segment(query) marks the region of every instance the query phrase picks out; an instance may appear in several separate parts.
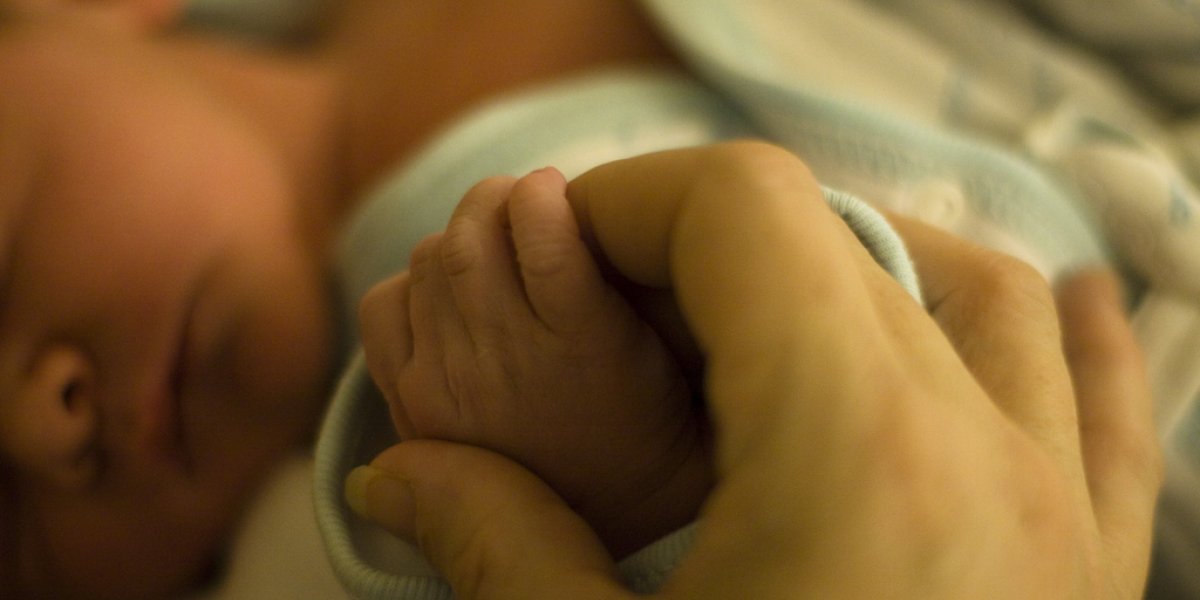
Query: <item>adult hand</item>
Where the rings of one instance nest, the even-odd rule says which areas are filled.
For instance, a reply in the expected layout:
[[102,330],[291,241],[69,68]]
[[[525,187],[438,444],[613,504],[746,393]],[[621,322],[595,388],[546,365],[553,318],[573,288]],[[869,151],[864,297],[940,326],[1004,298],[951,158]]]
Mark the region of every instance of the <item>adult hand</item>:
[[[919,307],[877,265],[821,200],[819,191],[799,160],[771,147],[745,143],[647,156],[602,167],[573,182],[569,193],[582,222],[614,267],[641,284],[673,287],[687,321],[707,359],[707,397],[716,432],[717,487],[703,509],[694,546],[660,594],[670,597],[885,597],[950,598],[973,597],[1128,598],[1140,596],[1148,561],[1152,513],[1161,473],[1145,375],[1111,275],[1082,273],[1061,286],[1056,300],[1042,278],[1021,263],[904,219],[895,220],[915,259],[929,307]],[[506,458],[480,449],[435,442],[405,442],[383,453],[357,479],[358,504],[378,523],[416,543],[463,598],[625,597],[611,561],[585,525],[544,484]]]

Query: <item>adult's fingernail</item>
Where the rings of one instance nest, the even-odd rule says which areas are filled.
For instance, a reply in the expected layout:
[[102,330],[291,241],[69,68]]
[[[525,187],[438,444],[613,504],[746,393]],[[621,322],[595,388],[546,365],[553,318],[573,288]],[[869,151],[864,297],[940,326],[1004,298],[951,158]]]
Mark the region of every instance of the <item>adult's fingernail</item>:
[[411,521],[413,508],[413,492],[409,483],[369,464],[355,468],[349,473],[345,481],[344,495],[351,509],[359,515],[401,536],[407,536]]

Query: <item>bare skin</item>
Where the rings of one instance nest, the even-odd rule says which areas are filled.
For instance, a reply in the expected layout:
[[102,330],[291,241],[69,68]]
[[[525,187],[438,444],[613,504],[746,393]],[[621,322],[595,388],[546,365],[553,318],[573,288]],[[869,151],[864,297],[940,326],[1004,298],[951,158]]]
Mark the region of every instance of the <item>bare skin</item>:
[[173,28],[182,6],[173,0],[131,0],[107,3],[30,0],[2,0],[12,15],[0,25],[0,242],[6,303],[0,314],[0,412],[3,519],[0,529],[0,595],[67,597],[164,597],[192,585],[217,555],[257,485],[282,456],[309,441],[335,368],[333,307],[326,296],[331,243],[361,195],[453,119],[495,95],[603,65],[671,62],[631,2],[476,1],[470,11],[435,0],[345,2],[307,45],[274,51]]
[[[714,421],[717,485],[703,507],[694,547],[660,593],[663,598],[935,598],[996,597],[1129,599],[1139,597],[1145,581],[1155,500],[1163,476],[1145,371],[1111,273],[1084,272],[1066,283],[1057,297],[1028,265],[916,223],[895,220],[913,252],[930,310],[918,305],[884,273],[826,206],[802,162],[785,152],[758,144],[732,144],[639,157],[602,166],[572,182],[567,193],[583,231],[593,235],[607,260],[635,282],[672,289],[708,364],[706,398]],[[460,598],[590,597],[630,599],[593,530],[535,475],[499,454],[452,443],[417,440],[386,450],[361,472],[352,503],[377,523],[416,543],[449,580]]]
[[482,182],[464,197],[445,232],[426,239],[414,251],[409,270],[371,290],[360,308],[360,324],[371,373],[388,400],[396,429],[403,439],[440,439],[484,446],[518,460],[551,484],[599,533],[612,554],[622,557],[692,520],[712,481],[707,446],[687,381],[659,337],[602,276],[578,231],[566,197],[566,182],[556,170],[541,170],[518,180],[499,178]]

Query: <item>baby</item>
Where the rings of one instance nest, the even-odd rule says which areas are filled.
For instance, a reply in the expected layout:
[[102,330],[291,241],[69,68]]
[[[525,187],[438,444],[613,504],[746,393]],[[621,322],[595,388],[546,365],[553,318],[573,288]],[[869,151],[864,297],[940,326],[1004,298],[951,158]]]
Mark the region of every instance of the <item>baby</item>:
[[309,435],[323,405],[336,345],[326,278],[300,217],[289,178],[253,128],[227,116],[225,106],[191,88],[169,59],[147,52],[84,14],[45,15],[6,25],[0,44],[1,164],[5,301],[0,323],[0,446],[5,466],[4,534],[0,537],[4,595],[57,596],[161,595],[202,578],[257,484],[281,458]]
[[[1032,139],[1061,175],[1098,173],[1072,145],[1123,139],[1071,121],[1076,112],[1021,114],[1022,107],[1046,108],[1056,85],[975,106],[971,76],[956,76],[952,101],[932,97],[917,77],[914,98],[886,99],[887,111],[866,111],[858,89],[844,105],[796,85],[807,80],[834,90],[841,82],[776,71],[830,55],[828,51],[769,57],[773,45],[747,46],[735,28],[755,16],[784,42],[826,38],[796,35],[769,11],[836,12],[843,3],[747,3],[725,3],[710,11],[670,0],[478,0],[472,3],[347,1],[329,9],[329,21],[285,49],[247,46],[172,27],[181,8],[168,0],[86,3],[1,1],[0,90],[0,455],[4,507],[0,511],[0,596],[156,597],[190,587],[208,573],[258,483],[281,457],[310,441],[349,336],[332,291],[336,239],[374,225],[380,233],[339,257],[362,263],[339,302],[353,307],[368,286],[405,265],[371,260],[404,227],[416,237],[441,228],[467,185],[492,174],[529,172],[529,160],[574,171],[623,155],[744,135],[768,136],[798,148],[824,181],[919,214],[964,236],[982,230],[1000,244],[1043,259],[1054,274],[1105,255],[1097,233],[1061,182],[988,145],[944,133],[949,128],[1004,140]],[[561,178],[545,170],[520,181],[490,179],[468,193],[447,234],[418,247],[410,274],[388,284],[367,307],[401,303],[408,308],[369,330],[395,333],[399,347],[371,354],[401,434],[473,439],[515,455],[548,479],[591,520],[613,552],[623,555],[690,518],[708,482],[703,419],[692,411],[695,366],[670,336],[671,312],[624,305],[597,271],[546,199],[562,195]],[[638,67],[637,73],[582,80],[522,102],[486,104],[490,99],[603,67]],[[704,84],[688,78],[635,4],[651,8],[689,61],[706,68]],[[377,194],[399,196],[396,220],[378,219],[369,199]],[[1037,83],[1054,82],[1058,66],[1038,50]],[[592,134],[601,150],[561,157]],[[571,254],[547,261],[538,248],[545,241]],[[715,44],[693,43],[692,33],[715,34]],[[1002,11],[1000,3],[973,4],[971,11]],[[414,389],[442,390],[418,404]],[[822,28],[823,20],[803,18],[793,24]],[[414,174],[392,181],[398,164]]]
[[[331,285],[332,242],[367,190],[458,113],[499,91],[607,63],[639,64],[670,61],[640,16],[625,2],[529,2],[480,2],[468,13],[439,2],[346,2],[311,39],[289,52],[232,43],[209,35],[172,29],[182,7],[170,2],[86,3],[3,3],[0,36],[0,231],[4,301],[0,316],[0,462],[3,476],[0,515],[0,595],[7,597],[159,597],[190,588],[210,573],[256,486],[282,457],[310,441],[340,360],[339,321]],[[413,50],[428,46],[461,48],[468,55],[434,56]],[[471,36],[475,44],[449,43],[456,36]]]
[[4,562],[0,595],[42,597],[159,597],[203,578],[254,489],[279,459],[309,437],[323,405],[336,345],[327,282],[288,173],[253,126],[230,116],[226,105],[181,74],[176,57],[145,51],[124,24],[75,9],[25,15],[5,24],[0,39],[0,212],[3,223],[4,307],[0,319],[0,456],[5,467],[0,560]]

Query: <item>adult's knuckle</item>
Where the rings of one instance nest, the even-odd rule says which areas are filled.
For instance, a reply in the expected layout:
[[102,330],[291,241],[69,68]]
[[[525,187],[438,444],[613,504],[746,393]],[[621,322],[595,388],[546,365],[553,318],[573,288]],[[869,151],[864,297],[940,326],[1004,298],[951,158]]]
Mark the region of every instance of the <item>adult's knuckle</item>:
[[1061,467],[1054,458],[1036,448],[1009,448],[1010,455],[1008,463],[1021,465],[1020,471],[1004,479],[1002,499],[1011,507],[1017,522],[1032,530],[1057,528],[1069,524],[1075,511],[1071,501],[1070,482],[1064,478]]
[[869,468],[890,514],[894,516],[892,534],[911,541],[913,550],[919,555],[948,547],[961,523],[953,515],[946,513],[946,506],[969,504],[975,491],[967,483],[962,462],[944,459],[945,449],[936,437],[930,435],[930,426],[926,423],[929,412],[914,403],[928,400],[928,394],[917,385],[896,392],[905,399],[885,415],[864,447],[871,458]]

